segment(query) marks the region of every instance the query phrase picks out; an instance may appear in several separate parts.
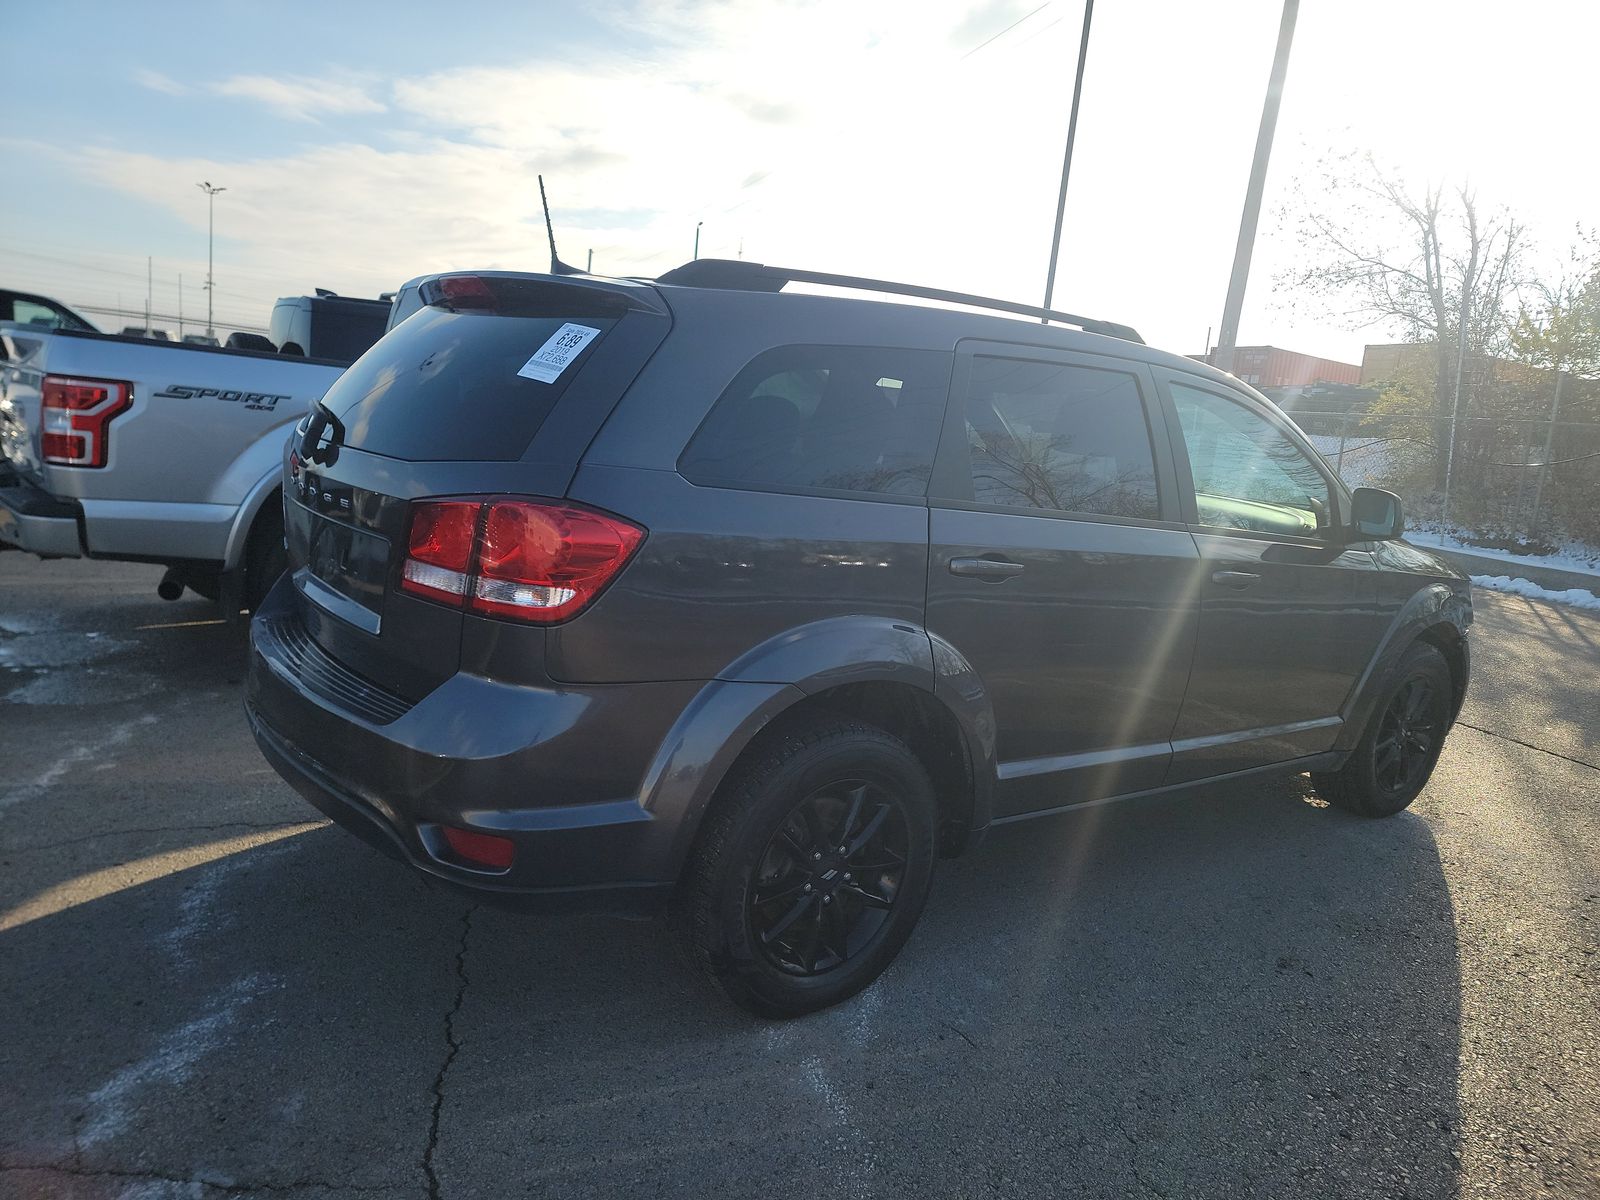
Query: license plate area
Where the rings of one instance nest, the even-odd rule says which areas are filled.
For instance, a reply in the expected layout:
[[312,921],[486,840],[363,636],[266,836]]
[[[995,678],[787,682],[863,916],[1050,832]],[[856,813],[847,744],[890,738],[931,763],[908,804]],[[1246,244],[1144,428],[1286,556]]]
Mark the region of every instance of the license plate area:
[[294,500],[286,505],[286,535],[305,565],[295,572],[296,583],[303,595],[331,614],[371,634],[378,634],[389,561],[390,541],[378,535],[313,512]]

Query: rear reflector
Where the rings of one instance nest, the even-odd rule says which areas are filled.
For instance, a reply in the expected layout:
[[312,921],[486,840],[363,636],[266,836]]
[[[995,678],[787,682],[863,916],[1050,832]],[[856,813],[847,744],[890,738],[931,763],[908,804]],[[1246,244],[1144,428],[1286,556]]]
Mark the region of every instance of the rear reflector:
[[505,870],[511,866],[515,855],[515,844],[508,838],[461,829],[445,825],[439,827],[452,852],[467,864],[476,867],[498,870]]
[[123,381],[72,378],[46,375],[41,383],[41,454],[44,462],[54,465],[100,468],[106,465],[108,458],[108,426],[113,419],[132,406],[132,386]]
[[549,624],[568,619],[590,604],[622,569],[644,538],[645,530],[611,515],[567,504],[511,499],[481,501],[424,501],[416,503],[401,584],[404,590],[459,607],[464,602],[471,611],[530,623]]

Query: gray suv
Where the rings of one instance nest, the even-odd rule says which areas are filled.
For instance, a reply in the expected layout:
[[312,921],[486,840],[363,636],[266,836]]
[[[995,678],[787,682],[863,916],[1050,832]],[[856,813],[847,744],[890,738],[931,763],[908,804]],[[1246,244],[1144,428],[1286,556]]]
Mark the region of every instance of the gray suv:
[[[1468,583],[1439,557],[1403,543],[1399,500],[1381,490],[1348,490],[1278,409],[1228,375],[1143,345],[1129,328],[975,297],[741,262],[699,260],[653,281],[488,272],[423,280],[420,306],[341,376],[284,451],[287,570],[253,620],[248,712],[257,741],[276,769],[324,813],[400,860],[486,900],[530,907],[670,908],[697,959],[736,1001],[763,1015],[791,1016],[841,1001],[877,977],[908,939],[939,858],[970,850],[990,825],[1275,771],[1306,772],[1329,802],[1366,817],[1398,813],[1425,785],[1468,685]],[[968,310],[781,290],[792,281],[961,302]]]

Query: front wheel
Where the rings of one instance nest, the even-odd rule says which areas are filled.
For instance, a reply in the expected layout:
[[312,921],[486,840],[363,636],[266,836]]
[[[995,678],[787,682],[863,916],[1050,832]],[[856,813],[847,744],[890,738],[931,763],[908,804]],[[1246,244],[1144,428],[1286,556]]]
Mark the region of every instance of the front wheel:
[[1449,667],[1438,648],[1421,642],[1412,645],[1401,659],[1390,687],[1374,712],[1366,730],[1343,768],[1334,773],[1312,773],[1312,781],[1319,794],[1333,805],[1370,818],[1394,815],[1410,805],[1426,784],[1436,764],[1452,719],[1452,682]]
[[790,727],[766,738],[735,767],[710,817],[690,871],[685,898],[686,932],[696,958],[734,1001],[760,1016],[793,1017],[838,1003],[869,985],[897,955],[918,919],[930,885],[935,855],[935,799],[925,770],[905,744],[878,728],[846,720],[824,720]]

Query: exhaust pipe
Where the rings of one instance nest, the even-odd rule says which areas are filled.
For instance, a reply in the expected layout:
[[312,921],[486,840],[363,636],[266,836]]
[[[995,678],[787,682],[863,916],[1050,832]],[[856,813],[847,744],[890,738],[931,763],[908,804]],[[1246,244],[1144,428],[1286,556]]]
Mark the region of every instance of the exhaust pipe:
[[182,595],[186,586],[185,578],[181,570],[176,567],[169,567],[163,575],[157,586],[157,595],[165,601],[177,601]]

